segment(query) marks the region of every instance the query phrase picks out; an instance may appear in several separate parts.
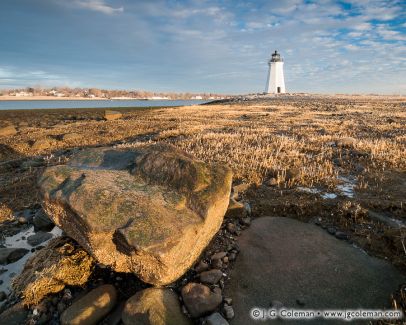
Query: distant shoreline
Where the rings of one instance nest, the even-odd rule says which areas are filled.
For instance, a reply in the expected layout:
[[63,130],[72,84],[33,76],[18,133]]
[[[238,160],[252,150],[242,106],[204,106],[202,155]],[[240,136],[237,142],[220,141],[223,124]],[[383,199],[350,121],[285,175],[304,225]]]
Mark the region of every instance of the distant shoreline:
[[164,100],[168,101],[173,100],[179,100],[177,99],[157,99],[135,98],[105,98],[97,97],[93,98],[83,97],[64,97],[42,96],[30,96],[22,97],[10,96],[6,95],[8,96],[0,96],[0,101],[20,101],[41,100],[56,100],[60,101],[69,100],[80,100],[87,101],[102,100],[106,101],[113,100],[124,100],[122,101],[129,100],[150,101],[160,100]]

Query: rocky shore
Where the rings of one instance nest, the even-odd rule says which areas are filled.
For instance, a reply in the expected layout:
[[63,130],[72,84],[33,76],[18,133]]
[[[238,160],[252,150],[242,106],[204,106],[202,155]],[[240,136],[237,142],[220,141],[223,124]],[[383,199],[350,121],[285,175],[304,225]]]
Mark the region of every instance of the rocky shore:
[[[3,236],[0,249],[0,324],[250,324],[256,322],[251,309],[287,308],[306,309],[405,309],[404,227],[405,211],[401,202],[405,189],[402,185],[405,175],[400,137],[406,120],[398,100],[368,99],[373,108],[370,115],[363,99],[325,97],[309,100],[301,96],[265,98],[257,97],[225,102],[220,105],[132,112],[128,110],[109,112],[39,112],[38,120],[24,121],[19,113],[3,113],[7,122],[1,138],[0,230]],[[385,158],[376,147],[368,147],[367,136],[371,130],[363,129],[379,108],[379,118],[384,121],[379,130],[392,157],[391,163],[385,160],[385,171],[380,167]],[[350,121],[361,129],[336,137],[331,129],[336,121]],[[244,160],[236,160],[234,153],[243,158],[246,141],[257,150],[249,164]],[[264,165],[272,152],[284,153],[284,168],[276,158],[270,168]],[[290,158],[295,152],[286,141],[290,136],[307,153]],[[312,131],[323,141],[312,147],[301,140],[307,133],[309,143],[313,142]],[[313,155],[316,165],[333,171],[313,172]],[[269,123],[277,123],[270,136],[266,131]],[[391,109],[391,117],[384,116],[382,106]],[[227,137],[233,137],[234,148],[227,144]],[[360,117],[349,109],[365,111]],[[379,171],[384,176],[371,183]],[[309,323],[318,324],[323,320],[316,318]],[[218,144],[209,147],[212,137]],[[267,139],[264,144],[257,142],[258,138]],[[362,128],[365,139],[358,138]],[[280,318],[272,323],[285,323]],[[254,181],[262,172],[261,181]]]

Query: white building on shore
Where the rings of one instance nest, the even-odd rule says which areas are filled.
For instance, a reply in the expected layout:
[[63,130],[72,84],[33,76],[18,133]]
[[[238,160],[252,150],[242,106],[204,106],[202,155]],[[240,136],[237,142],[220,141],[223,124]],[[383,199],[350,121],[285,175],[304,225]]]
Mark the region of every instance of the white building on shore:
[[271,58],[268,62],[269,67],[266,85],[265,89],[265,93],[285,93],[285,85],[283,67],[284,62],[279,53],[275,50]]

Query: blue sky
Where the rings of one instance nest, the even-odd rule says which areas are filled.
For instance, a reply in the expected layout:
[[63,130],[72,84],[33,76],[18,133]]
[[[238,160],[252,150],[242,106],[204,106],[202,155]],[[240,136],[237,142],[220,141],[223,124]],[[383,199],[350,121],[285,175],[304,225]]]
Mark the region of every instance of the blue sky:
[[383,0],[319,1],[297,0],[276,1],[200,0],[177,1],[143,0],[0,0],[0,88],[9,88],[31,86],[45,86],[96,87],[114,89],[141,89],[166,92],[202,92],[235,93],[263,92],[267,71],[267,60],[274,49],[280,50],[285,62],[285,78],[287,90],[292,92],[345,93],[406,93],[406,1]]

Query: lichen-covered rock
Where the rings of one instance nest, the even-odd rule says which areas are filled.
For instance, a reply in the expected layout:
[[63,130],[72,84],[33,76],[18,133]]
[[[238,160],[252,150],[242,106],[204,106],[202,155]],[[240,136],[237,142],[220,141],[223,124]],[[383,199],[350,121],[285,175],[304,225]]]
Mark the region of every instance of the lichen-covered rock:
[[120,272],[135,272],[143,281],[156,285],[164,285],[172,282],[181,276],[195,261],[220,227],[228,204],[231,187],[232,173],[228,167],[221,165],[207,165],[170,145],[158,144],[129,150],[105,148],[89,149],[78,153],[65,165],[47,168],[39,182],[44,199],[44,207],[55,223],[93,255],[100,262],[111,267]]
[[24,305],[31,305],[39,303],[48,294],[60,292],[66,285],[75,286],[80,286],[85,284],[91,274],[93,268],[94,260],[86,251],[76,245],[68,237],[59,237],[51,240],[46,247],[37,252],[27,261],[21,274],[13,280],[13,289],[17,294],[22,296]]

